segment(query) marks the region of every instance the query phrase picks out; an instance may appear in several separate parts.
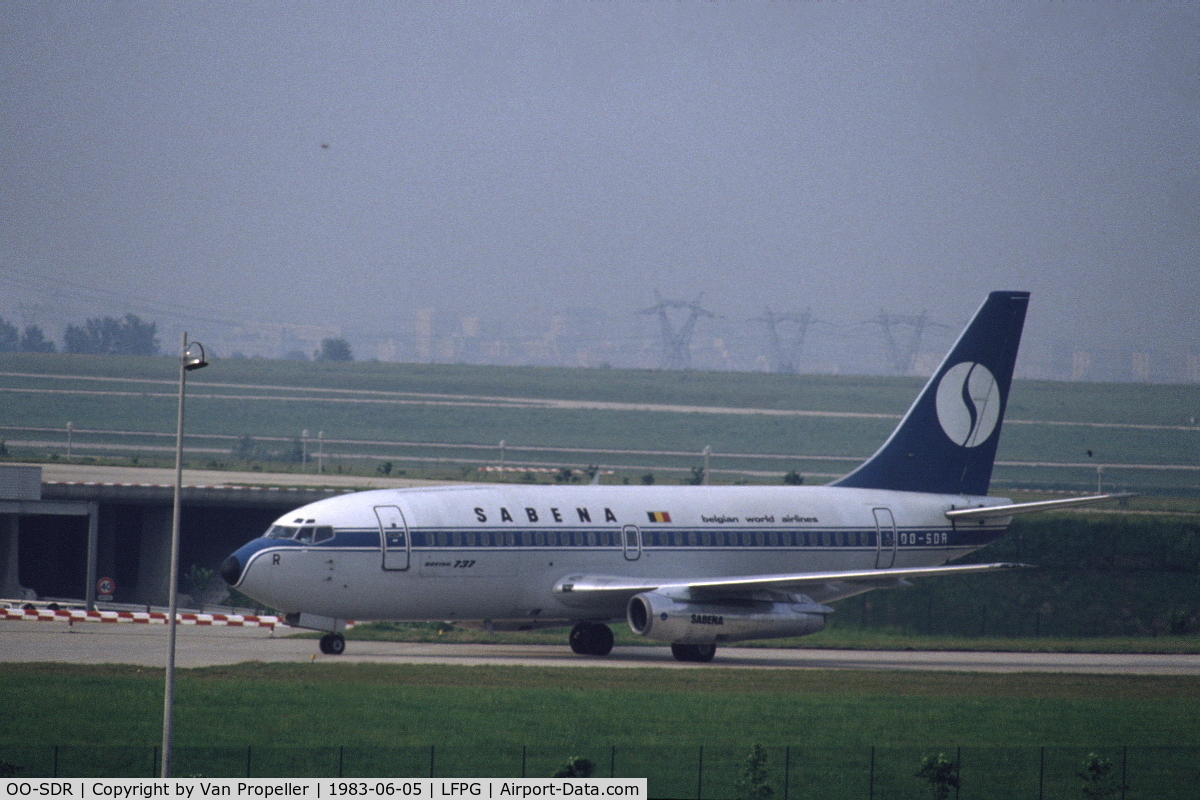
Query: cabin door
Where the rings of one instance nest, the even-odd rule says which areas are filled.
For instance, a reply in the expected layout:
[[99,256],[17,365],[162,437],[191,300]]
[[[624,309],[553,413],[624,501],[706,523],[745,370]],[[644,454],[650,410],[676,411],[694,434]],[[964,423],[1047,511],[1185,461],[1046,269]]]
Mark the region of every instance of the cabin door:
[[381,540],[382,560],[382,568],[386,570],[406,570],[410,567],[411,543],[405,518],[398,506],[375,506],[374,511],[379,523]]
[[622,536],[624,555],[625,559],[630,560],[636,560],[640,557],[642,549],[642,538],[640,529],[635,525],[625,525],[622,530]]
[[897,540],[896,524],[892,512],[887,508],[873,508],[877,537],[876,568],[891,568],[894,564],[896,554]]

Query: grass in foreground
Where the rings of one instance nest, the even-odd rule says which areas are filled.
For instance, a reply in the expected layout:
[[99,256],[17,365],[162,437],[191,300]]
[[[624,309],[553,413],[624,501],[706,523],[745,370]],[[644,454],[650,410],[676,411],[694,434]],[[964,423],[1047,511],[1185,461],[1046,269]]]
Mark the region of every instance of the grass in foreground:
[[[1030,674],[955,674],[903,672],[710,669],[706,670],[417,666],[364,664],[247,664],[179,671],[176,692],[176,741],[181,745],[376,746],[429,746],[500,748],[516,746],[598,747],[722,746],[754,741],[767,745],[802,744],[809,747],[857,747],[896,744],[899,731],[907,745],[995,747],[1026,746],[1199,746],[1200,682],[1191,677]],[[47,744],[131,745],[156,743],[161,733],[162,670],[120,666],[41,665],[8,665],[0,696],[8,718],[22,721],[0,729],[0,746]]]
[[[548,776],[573,755],[592,759],[600,776],[647,777],[651,797],[732,797],[751,745],[763,745],[765,778],[779,796],[848,798],[920,796],[929,790],[914,774],[922,760],[939,752],[959,761],[964,788],[974,798],[1079,796],[1079,765],[1096,758],[1127,768],[1130,800],[1193,796],[1200,735],[1193,721],[1200,710],[1196,679],[1153,676],[1004,675],[847,671],[399,666],[368,664],[246,664],[179,672],[176,689],[175,763],[177,776],[450,777]],[[21,722],[0,727],[0,761],[20,769],[19,776],[155,776],[161,716],[162,671],[121,666],[11,665],[0,693],[7,718]]]

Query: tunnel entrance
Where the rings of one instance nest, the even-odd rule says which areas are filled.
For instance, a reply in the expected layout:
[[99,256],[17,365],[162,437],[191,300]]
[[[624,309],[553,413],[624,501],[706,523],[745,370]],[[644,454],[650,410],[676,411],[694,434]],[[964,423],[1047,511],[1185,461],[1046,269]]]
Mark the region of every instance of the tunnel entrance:
[[87,597],[87,546],[88,522],[87,517],[46,515],[21,518],[19,529],[19,565],[18,578],[21,585],[36,592],[39,597],[72,598]]

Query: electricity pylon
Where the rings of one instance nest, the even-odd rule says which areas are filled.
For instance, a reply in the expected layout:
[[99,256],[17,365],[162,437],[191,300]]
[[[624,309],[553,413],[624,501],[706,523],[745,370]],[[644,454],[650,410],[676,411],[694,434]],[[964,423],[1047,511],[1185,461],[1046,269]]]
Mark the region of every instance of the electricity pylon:
[[[947,327],[938,323],[928,322],[926,310],[917,315],[903,315],[893,314],[881,309],[878,317],[870,322],[879,324],[890,355],[894,372],[898,375],[909,375],[913,372],[923,333],[926,327]],[[896,328],[909,327],[909,334],[905,337],[899,337]]]
[[[690,365],[690,344],[698,318],[703,317],[715,318],[720,316],[700,307],[699,302],[703,296],[702,292],[694,301],[672,300],[664,299],[659,292],[655,290],[657,304],[638,313],[657,315],[663,340],[663,349],[662,369],[688,369]],[[668,309],[686,309],[687,315],[677,330],[668,313]]]
[[801,354],[809,325],[813,322],[810,308],[800,314],[781,313],[766,309],[764,317],[753,320],[766,323],[772,353],[771,370],[777,373],[796,374],[796,366]]

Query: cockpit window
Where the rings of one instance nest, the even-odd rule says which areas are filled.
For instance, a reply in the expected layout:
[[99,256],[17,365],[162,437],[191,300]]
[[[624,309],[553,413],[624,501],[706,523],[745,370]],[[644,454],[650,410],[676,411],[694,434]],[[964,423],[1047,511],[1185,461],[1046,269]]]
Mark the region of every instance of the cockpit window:
[[295,526],[273,525],[266,534],[267,538],[284,539],[292,539],[307,543],[318,543],[330,540],[334,537],[334,530],[332,526],[317,526],[309,525]]

